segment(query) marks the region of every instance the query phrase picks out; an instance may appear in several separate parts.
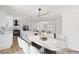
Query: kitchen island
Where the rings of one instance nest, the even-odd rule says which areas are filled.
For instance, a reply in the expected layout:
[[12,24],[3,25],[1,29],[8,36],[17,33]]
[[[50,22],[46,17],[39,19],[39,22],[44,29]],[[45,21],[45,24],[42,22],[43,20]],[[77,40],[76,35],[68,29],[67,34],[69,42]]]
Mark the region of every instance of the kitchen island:
[[[38,45],[42,47],[51,51],[60,51],[66,47],[66,42],[61,38],[55,38],[52,36],[53,34],[48,35],[47,33],[45,36],[41,35],[34,35],[33,31],[32,33],[30,32],[26,33],[26,31],[25,31],[21,33],[24,34],[20,36],[22,36],[22,40],[23,39],[29,43],[30,44],[32,45],[32,41],[33,42]],[[26,45],[30,46],[28,44]],[[22,45],[21,43],[20,45]],[[28,33],[29,33],[29,34],[28,35]],[[45,38],[45,39],[44,40],[44,38]],[[25,45],[25,44],[24,43],[24,45]],[[25,49],[24,48],[24,50],[25,50]]]

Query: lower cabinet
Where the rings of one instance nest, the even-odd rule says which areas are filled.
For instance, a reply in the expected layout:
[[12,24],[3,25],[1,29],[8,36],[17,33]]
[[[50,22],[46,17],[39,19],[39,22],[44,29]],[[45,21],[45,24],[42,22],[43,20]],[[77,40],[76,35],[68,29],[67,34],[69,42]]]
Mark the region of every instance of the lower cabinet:
[[2,34],[4,35],[0,35],[0,50],[10,48],[12,45],[12,38],[13,38],[12,34]]

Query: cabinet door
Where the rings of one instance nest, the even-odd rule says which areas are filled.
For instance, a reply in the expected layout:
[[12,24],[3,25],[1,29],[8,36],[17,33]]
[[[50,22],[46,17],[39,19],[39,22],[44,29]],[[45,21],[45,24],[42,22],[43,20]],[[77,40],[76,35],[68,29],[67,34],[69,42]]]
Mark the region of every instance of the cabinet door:
[[7,16],[7,22],[6,20],[7,24],[5,24],[9,27],[12,27],[13,25],[13,17],[11,16]]
[[5,27],[6,25],[6,21],[7,17],[4,15],[0,15],[0,26],[1,26]]
[[10,48],[12,44],[12,37],[13,39],[12,34],[3,34],[5,35],[0,35],[0,50]]

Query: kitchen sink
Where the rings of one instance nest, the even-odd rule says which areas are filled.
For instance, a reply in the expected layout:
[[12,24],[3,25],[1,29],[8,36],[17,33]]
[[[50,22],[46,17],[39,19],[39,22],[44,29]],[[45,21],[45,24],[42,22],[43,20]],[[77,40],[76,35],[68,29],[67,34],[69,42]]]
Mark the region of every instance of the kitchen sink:
[[47,41],[47,37],[41,37],[40,39],[43,41]]

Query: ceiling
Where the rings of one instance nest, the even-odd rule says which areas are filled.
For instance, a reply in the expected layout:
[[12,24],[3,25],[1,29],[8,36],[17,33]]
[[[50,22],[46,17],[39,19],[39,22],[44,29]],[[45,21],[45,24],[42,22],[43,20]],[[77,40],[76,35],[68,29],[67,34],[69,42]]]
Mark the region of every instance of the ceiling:
[[61,16],[63,12],[70,10],[75,10],[73,9],[79,10],[79,6],[71,5],[73,6],[69,5],[3,5],[5,6],[0,6],[1,7],[7,11],[10,15],[15,16],[25,17],[30,16],[30,18],[34,18],[35,20],[36,16],[37,12],[38,14],[38,8],[41,8],[43,11],[50,12],[48,15],[42,17],[45,19],[54,19]]

